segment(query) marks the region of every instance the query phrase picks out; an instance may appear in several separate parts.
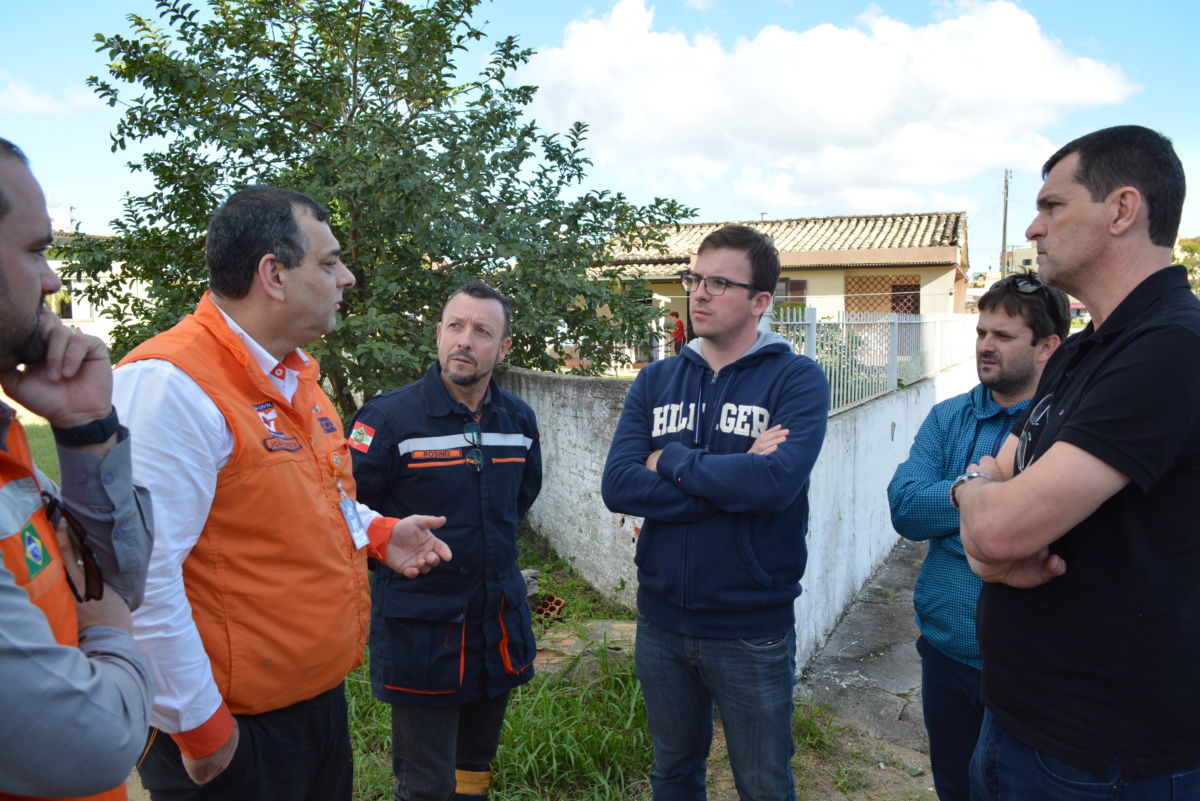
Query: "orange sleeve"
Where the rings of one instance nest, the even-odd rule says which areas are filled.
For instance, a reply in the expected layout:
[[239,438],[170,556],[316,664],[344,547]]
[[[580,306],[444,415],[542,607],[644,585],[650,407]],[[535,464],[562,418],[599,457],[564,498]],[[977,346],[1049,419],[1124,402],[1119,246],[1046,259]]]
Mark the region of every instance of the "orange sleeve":
[[368,547],[368,554],[382,561],[385,549],[394,527],[400,521],[396,518],[382,516],[376,518],[368,525],[367,534],[369,542]]
[[198,727],[188,731],[170,734],[184,756],[193,759],[198,759],[212,754],[228,741],[233,732],[235,721],[224,701],[207,721]]

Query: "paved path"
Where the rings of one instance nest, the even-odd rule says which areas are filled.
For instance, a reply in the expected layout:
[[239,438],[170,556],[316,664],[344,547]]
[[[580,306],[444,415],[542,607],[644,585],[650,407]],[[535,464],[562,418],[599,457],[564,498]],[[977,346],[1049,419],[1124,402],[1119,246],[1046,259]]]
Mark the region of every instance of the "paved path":
[[818,653],[801,678],[801,691],[810,693],[819,703],[836,707],[840,718],[866,731],[869,735],[928,754],[928,745],[922,719],[920,685],[920,660],[914,645],[919,633],[913,621],[913,586],[927,547],[897,538],[898,545],[862,588],[822,650]]

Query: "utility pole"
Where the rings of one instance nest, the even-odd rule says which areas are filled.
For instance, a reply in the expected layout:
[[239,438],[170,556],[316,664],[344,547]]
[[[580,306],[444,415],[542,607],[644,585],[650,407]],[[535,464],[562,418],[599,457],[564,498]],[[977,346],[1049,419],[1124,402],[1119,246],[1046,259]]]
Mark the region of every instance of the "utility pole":
[[1009,266],[1007,262],[1007,229],[1008,213],[1009,183],[1011,176],[1011,170],[1006,168],[1004,172],[1004,189],[1002,233],[1002,244],[1000,256],[1000,272],[1002,278],[1007,277],[1009,270]]

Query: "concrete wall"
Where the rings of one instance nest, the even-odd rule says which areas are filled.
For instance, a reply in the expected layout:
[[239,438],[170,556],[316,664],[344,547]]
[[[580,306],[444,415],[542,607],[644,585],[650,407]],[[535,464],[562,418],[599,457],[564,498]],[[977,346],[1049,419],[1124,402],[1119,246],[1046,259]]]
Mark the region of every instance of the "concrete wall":
[[[826,441],[812,476],[808,566],[797,605],[798,665],[804,665],[821,647],[856,592],[891,549],[898,537],[891,528],[885,489],[897,464],[907,456],[911,441],[932,404],[967,390],[976,382],[973,362],[969,361],[909,387],[831,416]],[[538,415],[544,463],[544,489],[529,515],[529,522],[598,590],[632,607],[636,590],[633,537],[642,520],[609,512],[602,503],[599,486],[607,451],[630,380],[587,378],[510,369],[499,379],[504,386],[528,401]]]
[[641,519],[610,513],[601,500],[600,483],[608,448],[632,379],[588,378],[509,368],[499,378],[500,383],[530,404],[537,413],[543,459],[543,487],[527,518],[530,524],[551,542],[560,555],[571,560],[576,570],[599,591],[633,607],[636,599],[636,575],[632,537]]
[[898,537],[892,528],[885,490],[897,465],[907,457],[913,438],[933,404],[971,389],[977,380],[973,359],[910,386],[835,414],[830,418],[823,450],[813,472],[810,490],[809,559],[803,585],[804,591],[797,602],[798,664],[804,665],[821,647],[857,591],[894,546]]

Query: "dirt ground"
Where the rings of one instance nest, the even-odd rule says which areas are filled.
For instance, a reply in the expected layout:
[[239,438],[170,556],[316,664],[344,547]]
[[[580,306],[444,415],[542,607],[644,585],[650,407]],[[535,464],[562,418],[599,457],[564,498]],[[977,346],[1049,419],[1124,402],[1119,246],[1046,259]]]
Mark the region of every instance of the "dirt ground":
[[[933,786],[928,757],[919,752],[871,738],[862,731],[839,722],[834,747],[830,749],[808,749],[798,747],[793,763],[798,801],[938,801]],[[710,801],[739,801],[719,731],[710,761],[708,797]]]

